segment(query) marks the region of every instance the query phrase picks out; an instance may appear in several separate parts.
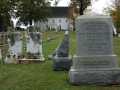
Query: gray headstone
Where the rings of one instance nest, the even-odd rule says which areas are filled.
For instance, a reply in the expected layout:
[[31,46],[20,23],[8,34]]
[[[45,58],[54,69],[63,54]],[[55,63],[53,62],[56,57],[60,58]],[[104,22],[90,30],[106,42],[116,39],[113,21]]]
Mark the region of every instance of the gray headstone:
[[6,33],[4,36],[4,44],[7,45],[8,43],[8,35]]
[[[73,56],[73,65],[70,70],[69,73],[69,82],[74,85],[77,84],[97,84],[99,85],[104,84],[102,85],[109,84],[120,84],[120,70],[117,65],[117,56],[113,54],[113,36],[112,21],[110,17],[111,16],[96,14],[92,15],[92,14],[90,15],[85,15],[79,16],[76,20],[76,55]],[[114,78],[111,78],[112,77]]]
[[69,38],[68,31],[66,31],[63,38],[58,47],[54,53],[55,57],[54,55],[53,61],[53,65],[52,66],[53,70],[57,71],[60,70],[69,70],[72,64],[72,59],[70,54],[69,56]]
[[33,26],[29,26],[29,32],[33,32],[34,31],[34,27]]
[[0,45],[3,45],[4,41],[4,35],[2,34],[0,34]]
[[50,42],[51,40],[51,38],[47,38],[46,42]]
[[10,34],[12,31],[12,27],[7,27],[8,34]]
[[60,57],[68,57],[69,55],[69,40],[68,31],[66,31],[62,40],[58,48],[57,52],[57,56]]

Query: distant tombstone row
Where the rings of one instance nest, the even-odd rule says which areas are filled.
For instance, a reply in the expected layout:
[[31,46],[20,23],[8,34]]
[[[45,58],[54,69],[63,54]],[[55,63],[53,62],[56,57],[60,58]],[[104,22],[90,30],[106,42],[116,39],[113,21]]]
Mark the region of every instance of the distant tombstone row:
[[21,33],[19,32],[10,32],[8,35],[8,47],[9,45],[8,54],[6,55],[5,62],[8,63],[14,63],[20,61],[28,61],[26,60],[30,61],[28,60],[38,61],[42,61],[44,60],[42,52],[42,34],[38,32],[34,32],[32,25],[29,29],[29,32],[26,33],[26,37],[27,51],[25,55],[22,54],[22,41],[23,37]]

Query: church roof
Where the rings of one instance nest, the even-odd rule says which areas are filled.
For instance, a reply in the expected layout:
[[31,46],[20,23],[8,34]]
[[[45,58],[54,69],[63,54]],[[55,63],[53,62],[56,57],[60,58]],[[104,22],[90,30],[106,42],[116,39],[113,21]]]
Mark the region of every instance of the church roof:
[[67,17],[67,19],[69,15],[68,12],[68,7],[50,7],[50,9],[52,12],[52,17],[60,17],[58,18],[63,17]]

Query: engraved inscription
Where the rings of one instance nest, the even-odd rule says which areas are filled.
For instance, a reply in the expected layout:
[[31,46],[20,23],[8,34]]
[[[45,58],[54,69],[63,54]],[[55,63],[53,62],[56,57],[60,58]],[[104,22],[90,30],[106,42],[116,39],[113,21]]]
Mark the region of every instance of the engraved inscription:
[[82,61],[82,65],[109,65],[109,61],[107,60],[85,60],[87,61]]
[[87,51],[96,51],[100,52],[103,51],[103,47],[104,47],[108,44],[105,42],[103,42],[105,38],[102,37],[107,36],[111,34],[110,32],[106,31],[107,30],[107,26],[105,22],[86,22],[82,24],[83,28],[82,32],[79,32],[82,30],[78,30],[77,33],[77,35],[81,37],[84,37],[84,42],[81,44],[86,47]]

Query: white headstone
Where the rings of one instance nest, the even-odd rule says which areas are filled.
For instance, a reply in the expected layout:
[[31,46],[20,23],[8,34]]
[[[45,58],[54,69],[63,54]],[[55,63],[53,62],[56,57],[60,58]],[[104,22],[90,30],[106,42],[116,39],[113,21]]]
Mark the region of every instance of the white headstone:
[[34,60],[39,59],[43,60],[42,47],[42,34],[39,32],[29,32],[27,35],[26,39],[27,43],[27,51],[26,58],[29,59],[36,59]]
[[5,62],[8,63],[14,63],[16,59],[16,58],[15,59],[16,55],[20,57],[17,58],[18,59],[22,58],[22,34],[19,32],[13,32],[9,34],[8,35],[8,47],[9,45],[8,54],[6,56]]

